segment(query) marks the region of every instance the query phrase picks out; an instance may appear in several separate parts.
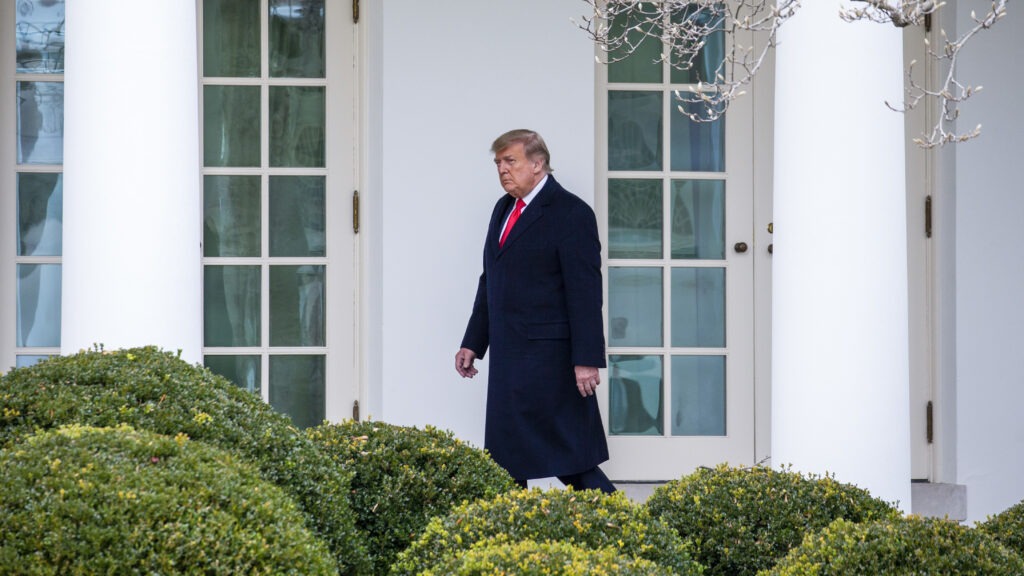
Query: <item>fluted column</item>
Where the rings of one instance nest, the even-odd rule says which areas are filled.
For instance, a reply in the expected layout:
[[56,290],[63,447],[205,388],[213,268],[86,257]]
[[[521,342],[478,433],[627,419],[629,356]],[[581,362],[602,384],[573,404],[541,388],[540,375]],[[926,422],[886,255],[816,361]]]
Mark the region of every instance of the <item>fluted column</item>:
[[902,42],[900,32],[890,25],[843,22],[838,16],[840,0],[808,1],[781,29],[777,54],[774,187],[772,464],[792,464],[795,470],[808,473],[834,473],[839,481],[853,483],[910,510],[910,473],[905,171],[905,137],[902,116],[887,109],[884,102],[902,103]]
[[202,333],[200,246],[200,203],[196,18],[195,2],[178,0],[90,0],[67,3],[66,16],[64,236],[63,241],[62,352],[68,353],[100,343],[109,348],[154,344],[169,350],[181,349],[188,360],[199,361]]

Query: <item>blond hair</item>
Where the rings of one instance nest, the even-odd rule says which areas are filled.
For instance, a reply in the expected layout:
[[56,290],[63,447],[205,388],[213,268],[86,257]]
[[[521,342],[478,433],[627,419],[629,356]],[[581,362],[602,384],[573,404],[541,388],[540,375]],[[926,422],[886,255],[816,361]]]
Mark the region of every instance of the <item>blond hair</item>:
[[550,165],[550,154],[546,145],[542,137],[534,131],[526,129],[516,129],[507,132],[498,137],[491,145],[491,153],[498,153],[503,150],[516,143],[523,144],[525,153],[527,158],[534,159],[540,156],[543,160],[545,171],[549,173],[553,171]]

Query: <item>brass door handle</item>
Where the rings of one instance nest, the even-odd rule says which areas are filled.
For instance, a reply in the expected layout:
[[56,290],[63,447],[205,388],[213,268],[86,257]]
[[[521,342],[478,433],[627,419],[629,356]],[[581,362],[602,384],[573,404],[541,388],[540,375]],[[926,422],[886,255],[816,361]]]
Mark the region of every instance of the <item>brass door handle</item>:
[[745,253],[748,249],[748,245],[744,242],[737,242],[734,246],[734,250],[738,253]]

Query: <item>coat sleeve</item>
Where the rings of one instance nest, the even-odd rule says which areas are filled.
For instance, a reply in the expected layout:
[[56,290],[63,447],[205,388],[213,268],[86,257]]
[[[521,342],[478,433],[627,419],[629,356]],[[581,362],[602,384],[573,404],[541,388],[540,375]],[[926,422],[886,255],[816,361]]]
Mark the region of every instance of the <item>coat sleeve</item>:
[[[489,338],[490,334],[487,275],[487,262],[488,256],[486,240],[485,241],[482,262],[482,272],[480,276],[471,315],[460,347],[472,350],[479,359],[483,358],[489,346]],[[503,209],[503,203],[500,199],[495,205],[491,215],[488,231],[486,238],[490,239],[495,232],[494,229]]]
[[564,277],[566,299],[570,328],[572,359],[574,366],[606,367],[602,309],[603,291],[601,268],[600,243],[595,215],[590,207],[580,201],[570,212],[567,219],[568,225],[563,228],[567,233],[559,243],[559,258]]
[[483,359],[489,344],[489,322],[487,298],[487,279],[485,270],[480,276],[476,295],[471,315],[460,347],[472,350],[478,359]]

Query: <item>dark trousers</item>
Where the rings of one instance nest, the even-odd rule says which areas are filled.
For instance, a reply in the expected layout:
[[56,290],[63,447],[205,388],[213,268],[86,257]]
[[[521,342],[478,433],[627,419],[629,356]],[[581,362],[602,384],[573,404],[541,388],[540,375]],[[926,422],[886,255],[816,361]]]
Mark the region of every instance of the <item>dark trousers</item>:
[[[594,468],[580,473],[560,476],[556,477],[567,486],[571,486],[574,490],[597,489],[609,494],[616,491],[615,487],[599,467],[595,466]],[[516,483],[523,488],[527,487],[527,479],[515,479]]]

